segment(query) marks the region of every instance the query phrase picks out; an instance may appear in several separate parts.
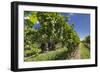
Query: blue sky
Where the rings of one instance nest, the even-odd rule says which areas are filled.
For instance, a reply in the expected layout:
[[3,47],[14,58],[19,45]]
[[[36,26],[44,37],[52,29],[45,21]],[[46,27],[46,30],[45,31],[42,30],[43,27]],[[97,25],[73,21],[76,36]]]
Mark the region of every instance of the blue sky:
[[90,34],[90,14],[86,14],[72,13],[61,13],[61,15],[65,16],[63,17],[70,16],[68,23],[71,24],[75,23],[73,24],[75,24],[74,27],[76,31],[80,37],[80,38],[82,41],[85,37],[86,36]]

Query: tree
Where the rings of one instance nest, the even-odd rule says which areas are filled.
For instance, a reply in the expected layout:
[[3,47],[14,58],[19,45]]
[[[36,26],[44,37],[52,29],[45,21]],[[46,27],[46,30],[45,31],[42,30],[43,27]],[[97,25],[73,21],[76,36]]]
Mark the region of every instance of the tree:
[[89,35],[85,37],[85,41],[86,43],[90,43],[90,36]]
[[[36,12],[26,11],[24,13],[24,45],[25,53],[28,54],[30,53],[31,54],[37,55],[40,51],[41,53],[41,49],[37,46],[36,47],[37,38],[39,37],[38,30],[33,29],[33,27],[37,22],[37,13]],[[28,53],[27,52],[28,50]]]
[[[38,14],[37,12],[38,19],[41,25],[41,31],[43,31],[41,35],[45,35],[44,39],[45,41],[45,43],[49,43],[49,47],[47,48],[51,49],[55,49],[55,43],[62,42],[62,46],[64,46],[62,47],[67,46],[70,50],[71,48],[71,45],[73,49],[73,46],[72,45],[76,45],[74,46],[78,45],[80,40],[78,35],[77,34],[74,29],[74,25],[72,28],[68,23],[67,21],[66,23],[66,21],[63,16],[62,17],[59,13],[51,12],[52,13],[44,12],[39,12]],[[51,42],[51,47],[50,45]],[[68,46],[69,44],[70,46]]]
[[[60,13],[52,12],[33,12],[27,11],[29,12],[25,12],[24,17],[25,15],[25,21],[24,19],[25,23],[24,21],[25,25],[25,30],[23,31],[25,31],[24,35],[25,49],[27,44],[29,48],[32,48],[34,43],[35,43],[39,44],[37,49],[39,49],[39,47],[42,51],[42,52],[50,50],[55,50],[56,48],[56,44],[61,43],[62,47],[65,47],[69,49],[67,50],[71,52],[71,50],[72,52],[74,48],[79,45],[80,40],[78,35],[74,29],[74,23],[72,26],[69,24],[68,23],[68,18],[70,17],[66,17],[66,20]],[[39,29],[35,29],[33,28],[34,26],[38,21],[40,24],[40,25]]]

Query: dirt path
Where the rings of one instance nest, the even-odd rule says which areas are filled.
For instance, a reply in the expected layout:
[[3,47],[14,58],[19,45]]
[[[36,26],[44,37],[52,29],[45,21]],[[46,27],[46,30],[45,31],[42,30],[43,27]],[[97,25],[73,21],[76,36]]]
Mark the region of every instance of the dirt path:
[[80,43],[76,50],[77,51],[72,52],[70,58],[71,59],[86,59],[90,58],[90,52],[88,48],[82,43]]
[[81,43],[80,43],[76,51],[71,54],[73,54],[71,58],[72,59],[80,59],[81,58],[80,54],[81,55],[80,51]]

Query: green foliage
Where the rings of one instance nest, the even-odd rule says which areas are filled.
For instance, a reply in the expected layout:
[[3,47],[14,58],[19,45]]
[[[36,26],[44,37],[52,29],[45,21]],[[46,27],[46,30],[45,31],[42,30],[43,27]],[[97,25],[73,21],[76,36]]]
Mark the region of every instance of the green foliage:
[[27,45],[25,46],[25,50],[24,55],[27,56],[35,55],[36,57],[41,51],[41,49],[36,46],[38,45],[34,44],[30,44],[32,45]]
[[[72,46],[74,45],[77,46],[78,45],[80,41],[79,37],[75,31],[73,26],[72,28],[65,20],[64,17],[59,14],[60,13],[56,13],[50,12],[52,13],[44,12],[39,12],[38,14],[37,12],[38,19],[42,27],[41,26],[41,31],[43,31],[42,35],[45,35],[45,40],[44,38],[45,42],[51,41],[52,40],[53,41],[62,42],[63,47],[64,46],[68,46],[71,50],[70,46],[66,45],[69,44]],[[73,41],[70,41],[71,40]]]
[[27,56],[25,57],[33,55],[33,52],[30,50],[25,50],[24,52],[24,56]]
[[28,27],[32,28],[35,23],[37,23],[37,13],[35,12],[25,11],[24,14],[24,23],[26,27]]
[[36,47],[38,46],[32,45],[32,51],[36,57],[41,51],[41,49],[39,48]]
[[[24,16],[25,16],[24,19],[25,17],[24,21],[25,25],[24,32],[24,41],[25,55],[27,56],[34,55],[38,55],[41,51],[41,49],[37,46],[33,45],[36,43],[38,36],[38,32],[37,34],[38,30],[34,30],[33,27],[34,24],[37,23],[37,17],[36,12],[25,11]],[[27,49],[28,49],[28,50],[27,51]]]
[[[30,51],[32,51],[32,53],[32,54],[37,55],[44,49],[48,48],[50,50],[52,46],[52,50],[55,50],[56,46],[56,44],[61,43],[62,47],[63,49],[63,47],[67,47],[69,49],[66,49],[70,52],[77,47],[80,42],[80,39],[78,35],[74,29],[74,24],[72,24],[72,26],[68,24],[68,21],[69,17],[66,17],[66,20],[60,13],[52,12],[37,12],[29,11],[25,11],[24,14],[24,19],[25,17],[24,21],[25,25],[24,29],[25,27],[24,32],[24,44],[25,50],[30,49]],[[41,26],[39,29],[33,29],[34,23],[35,25],[38,21],[39,22]],[[30,53],[31,55],[31,52],[28,51],[29,52],[25,52],[26,54]],[[48,44],[50,46],[45,47],[47,46],[44,44]],[[38,46],[33,45],[35,44],[38,44]],[[41,47],[42,45],[42,49]],[[58,53],[57,55],[59,55]]]
[[89,35],[85,37],[84,42],[89,43],[90,43],[90,36]]
[[90,51],[90,35],[88,35],[88,37],[87,35],[83,41],[82,41],[87,48],[89,48]]

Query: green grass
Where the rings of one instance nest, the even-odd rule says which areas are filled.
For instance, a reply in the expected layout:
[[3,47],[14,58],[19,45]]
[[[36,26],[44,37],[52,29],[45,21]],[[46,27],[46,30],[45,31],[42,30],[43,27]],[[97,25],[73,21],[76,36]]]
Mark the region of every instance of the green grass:
[[[36,56],[33,55],[29,57],[25,57],[24,60],[25,62],[38,61],[44,61],[57,60],[64,60],[68,58],[66,58],[67,56],[68,49],[66,48],[62,48],[52,51],[47,51],[49,52],[39,54]],[[82,43],[81,42],[79,46],[80,52],[80,59],[89,59],[90,57],[90,52],[89,48],[88,48]],[[28,52],[28,51],[27,50],[27,52]]]
[[90,57],[90,52],[88,48],[82,43],[80,43],[80,49],[81,59],[89,59]]
[[50,51],[46,53],[39,54],[38,56],[29,58],[24,60],[27,62],[32,61],[46,61],[50,60],[48,61],[53,60],[61,60],[65,59],[66,54],[68,49],[66,48],[61,48],[63,49],[59,49],[55,51]]

